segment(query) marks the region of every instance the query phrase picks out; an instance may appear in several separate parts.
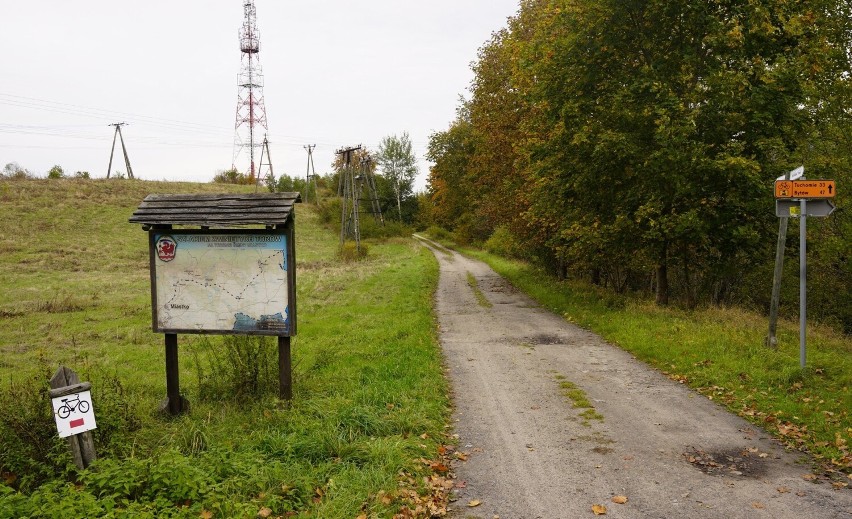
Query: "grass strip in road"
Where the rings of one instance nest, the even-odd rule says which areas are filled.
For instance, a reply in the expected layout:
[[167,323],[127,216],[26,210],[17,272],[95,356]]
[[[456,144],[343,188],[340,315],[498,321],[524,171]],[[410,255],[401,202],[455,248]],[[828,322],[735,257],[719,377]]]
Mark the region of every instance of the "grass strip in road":
[[467,271],[467,282],[470,287],[473,291],[474,295],[478,302],[479,306],[486,308],[492,308],[493,306],[491,302],[487,299],[481,289],[479,288],[477,280],[473,274]]
[[808,368],[799,369],[798,324],[789,320],[779,323],[779,347],[775,350],[765,347],[766,318],[756,313],[734,308],[703,308],[690,311],[671,307],[663,308],[638,298],[624,297],[578,281],[559,281],[542,270],[524,262],[499,257],[477,249],[461,248],[462,253],[486,262],[499,274],[547,308],[568,320],[599,335],[655,367],[674,380],[686,384],[755,424],[766,429],[791,448],[813,453],[827,474],[835,476],[845,473],[841,483],[850,484],[849,477],[852,472],[852,416],[852,342],[849,337],[826,327],[814,326],[809,329]]
[[583,409],[579,416],[583,419],[583,426],[590,426],[590,420],[604,421],[604,417],[596,410],[589,400],[587,394],[575,384],[567,380],[565,376],[556,374],[555,378],[563,392],[563,396],[569,399],[575,409]]

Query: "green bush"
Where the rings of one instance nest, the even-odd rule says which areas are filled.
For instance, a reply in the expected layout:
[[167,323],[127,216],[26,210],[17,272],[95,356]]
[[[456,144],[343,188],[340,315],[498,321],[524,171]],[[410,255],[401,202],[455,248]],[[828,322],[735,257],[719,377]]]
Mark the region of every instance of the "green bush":
[[49,171],[47,177],[49,179],[60,179],[65,177],[63,168],[59,165],[54,165]]
[[139,399],[140,395],[129,393],[120,378],[114,373],[110,373],[99,367],[95,366],[84,373],[83,378],[92,383],[91,394],[97,421],[97,428],[92,432],[98,457],[125,455],[132,444],[133,433],[141,429],[142,425]]
[[369,249],[368,245],[362,242],[359,249],[354,241],[348,241],[338,248],[338,257],[345,263],[356,261],[358,261],[367,257]]
[[219,183],[243,185],[250,185],[255,182],[247,175],[238,171],[237,169],[233,168],[231,169],[219,171],[214,177],[212,183]]
[[432,238],[439,241],[452,241],[454,238],[453,234],[445,229],[434,225],[429,227],[425,232]]
[[505,225],[498,226],[484,244],[484,248],[490,253],[512,258],[524,259],[526,255],[523,246]]
[[65,441],[58,437],[49,394],[49,380],[52,374],[44,363],[40,369],[22,381],[11,383],[8,388],[0,391],[0,413],[4,417],[0,424],[0,471],[6,481],[10,481],[14,488],[24,491],[30,491],[60,473],[65,473],[73,463]]
[[324,225],[333,225],[339,233],[339,228],[341,216],[341,203],[340,198],[334,197],[322,200],[318,206],[318,214],[320,222]]
[[[77,473],[66,442],[58,437],[49,394],[52,369],[43,363],[40,369],[18,383],[12,383],[7,390],[0,391],[0,412],[4,418],[0,423],[0,470],[12,483],[13,487],[25,492],[30,491],[59,474],[69,477]],[[96,451],[100,457],[121,453],[131,443],[128,436],[142,427],[134,400],[127,395],[122,383],[117,377],[97,369],[81,377],[92,383],[92,398],[98,427],[92,431]]]
[[393,237],[403,237],[410,236],[413,231],[410,227],[405,224],[395,220],[385,220],[383,224],[379,222],[370,214],[364,214],[360,220],[361,239],[385,239]]

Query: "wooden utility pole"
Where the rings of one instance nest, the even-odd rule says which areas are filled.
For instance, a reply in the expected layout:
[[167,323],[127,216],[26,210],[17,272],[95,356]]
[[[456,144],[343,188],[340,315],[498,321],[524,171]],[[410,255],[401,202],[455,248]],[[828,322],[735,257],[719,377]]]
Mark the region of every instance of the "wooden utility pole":
[[309,187],[312,179],[313,181],[314,192],[315,198],[315,204],[318,205],[318,197],[317,176],[315,170],[312,152],[316,148],[316,144],[303,146],[308,154],[308,158],[306,174],[305,194],[306,193],[305,201],[309,203],[310,191]]
[[113,140],[107,174],[107,178],[110,178],[116,140],[117,136],[120,140],[121,144],[126,167],[127,175],[129,179],[133,179],[134,177],[125,144],[123,140],[123,136],[121,131],[121,127],[127,124],[123,122],[121,123],[115,123],[108,125],[115,127],[114,139]]
[[275,180],[269,147],[269,141],[265,135],[264,138],[261,149],[261,153],[256,184],[256,192],[257,192],[260,179],[260,174],[263,169],[264,162],[263,161],[265,152],[269,169],[266,179],[270,191],[275,192]]

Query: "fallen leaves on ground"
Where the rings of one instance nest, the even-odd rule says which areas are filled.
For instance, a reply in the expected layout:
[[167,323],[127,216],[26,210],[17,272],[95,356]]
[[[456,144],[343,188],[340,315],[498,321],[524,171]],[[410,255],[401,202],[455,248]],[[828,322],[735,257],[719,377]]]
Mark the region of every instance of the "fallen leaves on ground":
[[391,502],[395,499],[404,504],[392,519],[415,519],[439,517],[446,517],[450,491],[457,485],[451,476],[449,467],[456,448],[449,445],[441,445],[436,448],[437,454],[436,459],[432,460],[420,458],[419,462],[431,469],[433,474],[423,477],[419,492],[417,481],[413,476],[404,472],[400,473],[399,489],[392,497],[380,492],[375,499],[386,505],[391,504],[386,501],[390,498]]
[[610,500],[614,503],[619,504],[624,504],[628,502],[628,497],[621,495],[617,495],[619,496],[615,496]]
[[213,515],[214,514],[210,511],[206,510],[202,510],[200,516],[201,519],[212,519]]
[[257,513],[257,517],[259,517],[263,519],[269,518],[272,514],[272,510],[268,507],[264,507],[260,509],[261,510]]
[[469,502],[467,506],[471,508],[480,506],[483,503],[479,500],[473,500]]
[[607,511],[607,510],[606,506],[597,504],[592,506],[592,511],[596,516],[605,515],[606,515]]
[[757,502],[753,502],[752,505],[753,508],[763,510],[761,509],[765,509],[765,505],[763,503]]

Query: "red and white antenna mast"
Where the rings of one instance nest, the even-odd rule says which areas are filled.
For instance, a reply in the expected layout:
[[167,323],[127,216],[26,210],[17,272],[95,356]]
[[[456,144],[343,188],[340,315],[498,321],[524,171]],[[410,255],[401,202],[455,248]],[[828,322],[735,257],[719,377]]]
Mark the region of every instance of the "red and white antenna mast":
[[[263,94],[263,74],[259,59],[260,43],[256,20],[256,9],[253,0],[243,0],[244,20],[239,32],[241,56],[241,68],[238,78],[238,98],[236,114],[234,151],[232,168],[237,169],[237,163],[244,151],[248,152],[249,166],[248,173],[252,184],[261,176],[255,165],[255,150],[262,147],[268,130],[266,112]],[[264,135],[260,135],[262,129]]]

